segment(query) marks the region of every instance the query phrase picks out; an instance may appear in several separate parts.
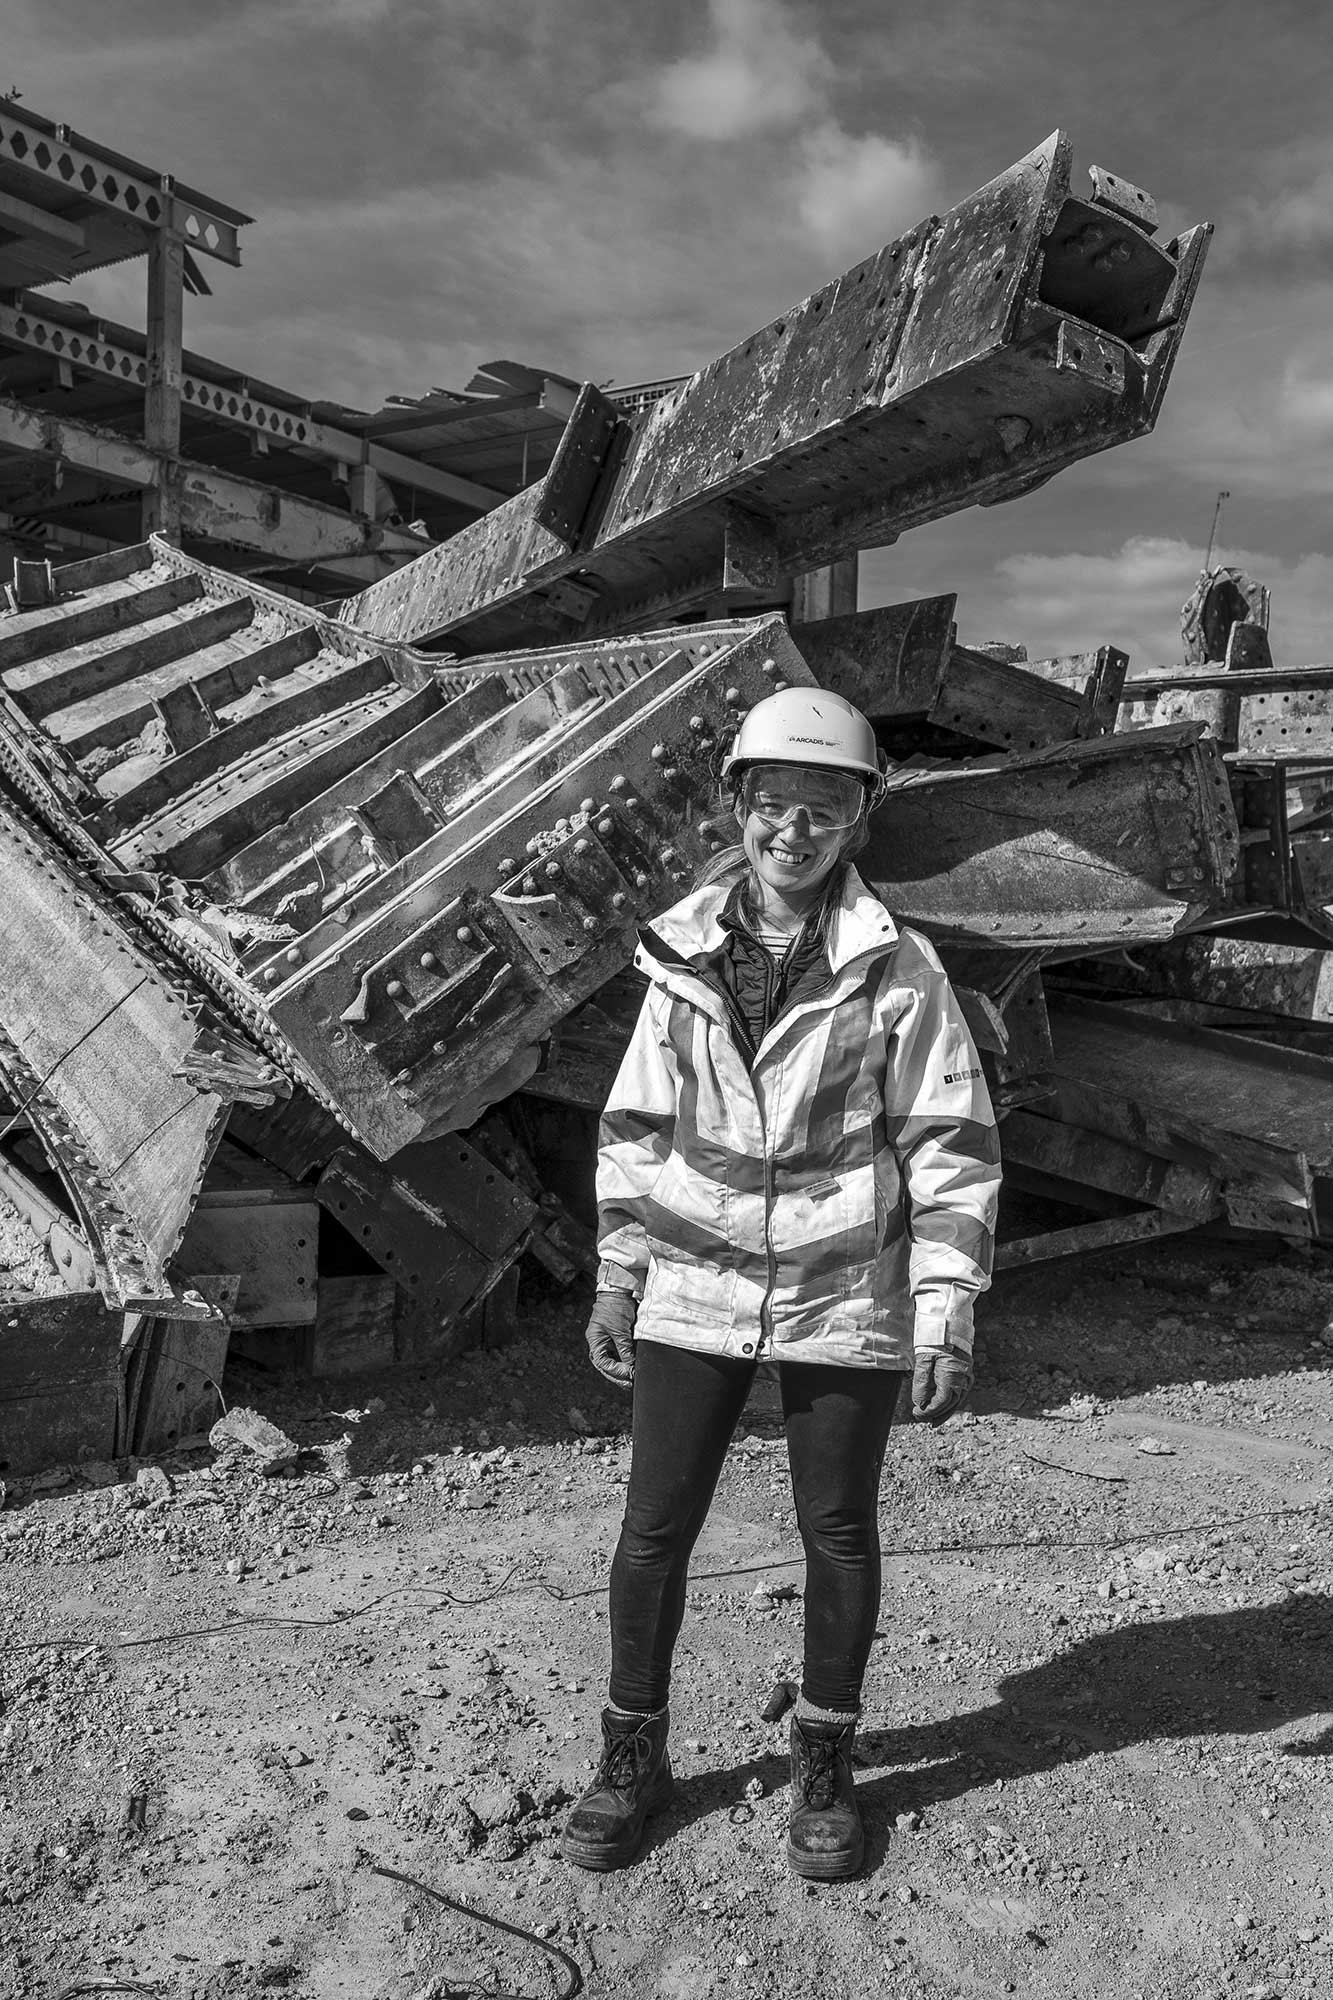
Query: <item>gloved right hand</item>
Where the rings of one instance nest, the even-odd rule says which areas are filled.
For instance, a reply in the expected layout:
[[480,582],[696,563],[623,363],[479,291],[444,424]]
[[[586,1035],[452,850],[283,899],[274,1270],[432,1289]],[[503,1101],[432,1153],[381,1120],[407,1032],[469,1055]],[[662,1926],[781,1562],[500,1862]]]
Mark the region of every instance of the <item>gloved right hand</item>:
[[916,1348],[912,1386],[912,1420],[936,1428],[963,1407],[973,1386],[974,1376],[972,1356],[956,1349],[929,1346]]
[[633,1330],[637,1313],[637,1300],[629,1291],[608,1289],[597,1292],[594,1307],[584,1333],[592,1365],[604,1378],[619,1388],[632,1387],[634,1371]]

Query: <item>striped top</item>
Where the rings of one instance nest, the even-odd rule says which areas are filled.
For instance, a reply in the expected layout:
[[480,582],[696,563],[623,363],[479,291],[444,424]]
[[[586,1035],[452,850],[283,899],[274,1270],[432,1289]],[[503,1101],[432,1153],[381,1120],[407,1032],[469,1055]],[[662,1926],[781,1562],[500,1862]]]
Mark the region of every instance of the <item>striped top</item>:
[[786,1358],[894,1368],[910,1367],[915,1344],[972,1348],[972,1299],[989,1284],[999,1172],[998,1134],[975,1047],[934,949],[921,935],[903,930],[849,868],[829,936],[830,982],[777,1018],[749,1063],[731,1033],[723,999],[692,961],[719,949],[727,890],[716,884],[694,892],[643,934],[635,963],[651,985],[602,1118],[597,1179],[601,1283],[631,1289],[642,1299],[636,1336],[743,1358]]

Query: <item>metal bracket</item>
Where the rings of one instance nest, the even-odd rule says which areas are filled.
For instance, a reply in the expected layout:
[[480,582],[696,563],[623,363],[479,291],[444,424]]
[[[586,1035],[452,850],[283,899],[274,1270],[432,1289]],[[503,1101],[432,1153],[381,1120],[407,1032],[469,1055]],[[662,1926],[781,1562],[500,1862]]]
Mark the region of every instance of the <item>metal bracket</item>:
[[492,895],[492,901],[544,975],[559,972],[595,951],[617,927],[632,925],[631,884],[588,824],[548,847]]
[[607,474],[613,470],[629,429],[616,407],[592,383],[583,384],[548,471],[535,512],[535,521],[572,550],[587,537],[595,526],[595,506],[599,487],[605,490]]
[[1159,220],[1156,202],[1148,192],[1094,164],[1089,170],[1093,190],[1092,199],[1094,203],[1128,219],[1149,235],[1155,233]]
[[1112,396],[1124,394],[1127,350],[1121,341],[1097,334],[1091,327],[1061,320],[1057,330],[1055,365],[1057,372],[1073,373]]

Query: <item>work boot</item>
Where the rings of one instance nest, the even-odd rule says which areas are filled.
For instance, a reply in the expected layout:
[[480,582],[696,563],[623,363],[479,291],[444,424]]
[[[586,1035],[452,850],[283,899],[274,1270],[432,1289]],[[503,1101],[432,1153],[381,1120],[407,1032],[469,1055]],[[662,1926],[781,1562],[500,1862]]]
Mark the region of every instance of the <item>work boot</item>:
[[576,1803],[562,1835],[562,1853],[567,1860],[588,1870],[607,1871],[628,1865],[639,1851],[648,1814],[666,1803],[672,1794],[673,1780],[667,1748],[669,1710],[650,1715],[630,1715],[608,1708],[602,1714],[603,1754],[591,1783]]
[[858,1873],[864,1856],[864,1829],[854,1793],[851,1758],[857,1718],[834,1721],[808,1719],[795,1714],[790,1725],[791,1795],[788,1848],[789,1865],[798,1876],[821,1881],[843,1880]]

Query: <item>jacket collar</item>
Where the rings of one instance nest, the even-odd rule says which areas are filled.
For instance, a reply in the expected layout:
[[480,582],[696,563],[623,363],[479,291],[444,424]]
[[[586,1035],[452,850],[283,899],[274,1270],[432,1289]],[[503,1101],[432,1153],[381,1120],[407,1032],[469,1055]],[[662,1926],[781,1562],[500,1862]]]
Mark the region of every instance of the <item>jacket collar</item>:
[[[734,885],[716,882],[689,894],[640,932],[635,966],[650,978],[668,969],[685,970],[693,957],[719,949],[727,934],[720,920]],[[830,932],[828,955],[831,973],[835,976],[855,960],[889,949],[898,939],[897,925],[881,901],[869,891],[855,869],[848,866]]]

